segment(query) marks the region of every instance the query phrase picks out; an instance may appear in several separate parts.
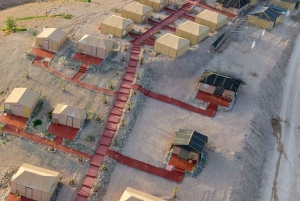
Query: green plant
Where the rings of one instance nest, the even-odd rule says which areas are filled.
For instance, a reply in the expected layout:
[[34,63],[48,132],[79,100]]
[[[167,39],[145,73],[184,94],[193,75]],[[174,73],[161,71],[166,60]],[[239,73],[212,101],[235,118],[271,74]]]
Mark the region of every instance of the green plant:
[[141,75],[139,72],[137,75],[137,80],[139,80]]
[[63,18],[68,19],[72,19],[73,17],[74,16],[70,14],[67,14],[63,15]]
[[123,118],[121,121],[121,127],[124,127],[125,125],[125,120]]
[[61,88],[62,86],[61,91],[64,92],[66,91],[66,83],[65,82],[61,82]]
[[104,95],[104,99],[103,103],[106,104],[107,104],[107,97],[108,96]]
[[101,115],[99,113],[96,118],[96,122],[97,120],[98,122],[102,120],[101,117]]
[[36,36],[37,35],[37,31],[35,30],[32,32],[33,36]]
[[53,139],[52,138],[49,142],[51,149],[50,147],[50,151],[54,151],[54,147],[55,143]]
[[114,139],[114,145],[117,146],[118,146],[118,143],[117,139]]
[[6,29],[12,31],[16,31],[14,30],[18,27],[17,26],[15,19],[11,17],[8,17],[6,21],[5,20],[6,28]]
[[96,138],[94,137],[96,136],[90,135],[86,137],[86,140],[91,142],[95,141]]
[[109,168],[105,165],[102,165],[102,169],[103,171],[107,171],[108,169]]
[[6,91],[0,91],[0,95],[3,95],[5,92]]
[[27,28],[16,28],[15,31],[27,31]]
[[131,107],[133,104],[134,103],[130,102],[126,105],[128,106],[127,109],[129,112],[131,108]]
[[84,161],[84,157],[81,155],[78,159],[79,162],[83,162]]
[[25,78],[28,79],[30,78],[29,73],[29,69],[26,69],[26,73]]
[[39,125],[42,125],[42,120],[41,119],[37,119],[33,121],[33,127],[35,127]]
[[71,144],[71,140],[66,139],[65,142],[66,145],[70,145]]
[[143,65],[144,59],[142,56],[140,59],[140,65]]
[[114,85],[113,87],[114,83],[111,79],[109,82],[109,88],[113,89],[114,87]]
[[54,110],[50,110],[52,111],[47,112],[47,116],[50,122],[51,120],[52,122],[52,114]]
[[173,191],[173,198],[176,198],[177,193],[178,189],[178,187],[176,186]]

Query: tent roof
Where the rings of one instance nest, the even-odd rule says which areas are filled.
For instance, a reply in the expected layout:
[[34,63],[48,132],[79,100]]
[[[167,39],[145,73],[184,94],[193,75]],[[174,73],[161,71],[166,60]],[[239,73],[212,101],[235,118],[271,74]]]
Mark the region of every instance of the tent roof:
[[280,15],[281,17],[281,14],[273,9],[268,7],[256,7],[256,8],[252,10],[249,14],[250,15],[254,16],[260,19],[266,20],[272,22],[272,21],[276,21],[276,20]]
[[219,74],[208,70],[205,70],[205,71],[202,75],[199,82],[211,85],[221,89],[224,91],[224,89],[230,90],[236,92],[237,92],[238,89],[242,82],[241,80],[236,78],[232,78],[228,76]]
[[193,151],[193,150],[201,154],[204,148],[204,147],[208,140],[208,137],[204,135],[203,135],[198,132],[194,130],[184,129],[179,129],[179,130],[176,134],[176,136],[172,144],[173,145],[178,146],[188,151]]
[[218,0],[215,2],[217,2],[223,5],[222,6],[222,7],[229,8],[231,7],[239,9],[242,8],[250,2],[247,0]]
[[124,10],[135,13],[141,15],[143,15],[152,10],[154,10],[151,7],[141,4],[134,2],[131,3],[122,9]]
[[158,198],[154,196],[148,194],[137,190],[129,187],[127,187],[121,197],[120,201],[163,201],[163,199]]
[[12,178],[12,183],[14,183],[34,189],[48,193],[59,175],[59,172],[57,172],[42,168],[35,166],[29,164],[23,163],[19,170],[17,172]]
[[4,102],[7,103],[17,103],[24,106],[28,108],[30,108],[35,104],[37,99],[39,99],[39,94],[29,89],[25,88],[14,88],[14,89],[8,97]]
[[133,21],[132,20],[121,17],[119,16],[113,15],[111,16],[104,21],[103,20],[103,24],[104,24],[115,27],[116,28],[123,29],[127,27],[128,25],[133,24]]
[[186,21],[186,22],[178,26],[177,29],[188,32],[189,33],[193,34],[198,36],[205,32],[211,30],[207,27],[191,21]]
[[39,38],[48,38],[56,42],[59,42],[68,34],[60,29],[56,28],[46,28],[46,30],[45,30],[36,37]]
[[190,41],[184,38],[179,37],[175,35],[167,33],[168,34],[163,35],[155,41],[159,43],[175,49],[177,50],[181,48],[183,46],[190,43]]
[[59,104],[58,103],[53,112],[53,114],[58,114],[58,115],[62,114],[66,116],[72,117],[78,119],[84,119],[84,117],[86,113],[86,111],[82,109],[67,105]]
[[101,49],[106,49],[112,45],[113,43],[113,41],[109,39],[106,39],[92,36],[85,34],[87,35],[85,35],[77,42],[79,43],[89,45],[94,47],[103,48]]
[[165,2],[167,0],[149,0],[147,1],[158,3],[160,4]]
[[222,14],[212,11],[205,9],[207,10],[205,10],[197,15],[196,18],[200,18],[214,23],[218,23],[223,20],[228,18],[228,17]]

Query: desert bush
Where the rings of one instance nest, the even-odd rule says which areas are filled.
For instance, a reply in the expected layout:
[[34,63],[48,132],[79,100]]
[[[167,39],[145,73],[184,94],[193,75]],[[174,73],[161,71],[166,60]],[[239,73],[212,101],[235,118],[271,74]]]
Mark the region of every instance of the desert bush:
[[41,119],[37,119],[33,121],[33,127],[35,127],[39,125],[42,125],[42,120]]
[[11,17],[8,17],[6,21],[5,20],[6,28],[6,29],[11,31],[15,31],[17,26],[15,19]]

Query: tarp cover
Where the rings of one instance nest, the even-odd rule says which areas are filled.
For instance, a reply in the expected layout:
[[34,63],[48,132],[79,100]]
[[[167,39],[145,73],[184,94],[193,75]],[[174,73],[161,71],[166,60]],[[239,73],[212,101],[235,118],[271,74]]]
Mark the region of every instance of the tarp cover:
[[222,7],[226,8],[230,8],[231,7],[239,9],[242,8],[250,2],[247,0],[217,0],[216,2],[220,3],[221,5],[222,3]]
[[14,88],[14,89],[8,97],[4,102],[5,103],[17,103],[24,106],[28,108],[30,108],[35,104],[37,99],[39,98],[39,94],[29,89],[25,88]]
[[268,7],[258,7],[254,9],[248,14],[254,16],[260,19],[266,20],[272,22],[276,21],[277,18],[281,16],[281,14],[273,9]]
[[97,47],[103,49],[105,49],[110,48],[113,43],[113,41],[109,39],[106,39],[92,36],[85,34],[87,35],[85,35],[77,42],[79,43],[88,45],[93,47]]

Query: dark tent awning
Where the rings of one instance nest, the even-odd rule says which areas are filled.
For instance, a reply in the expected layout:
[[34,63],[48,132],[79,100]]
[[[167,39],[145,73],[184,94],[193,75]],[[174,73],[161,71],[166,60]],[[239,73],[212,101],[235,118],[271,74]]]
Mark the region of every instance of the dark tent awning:
[[281,16],[281,13],[280,13],[273,9],[268,7],[258,7],[254,9],[248,14],[254,16],[260,19],[266,20],[271,22],[275,22],[277,18]]
[[231,7],[239,9],[242,8],[250,2],[247,0],[217,0],[216,2],[220,3],[221,5],[222,3],[222,7],[226,8],[230,8]]

